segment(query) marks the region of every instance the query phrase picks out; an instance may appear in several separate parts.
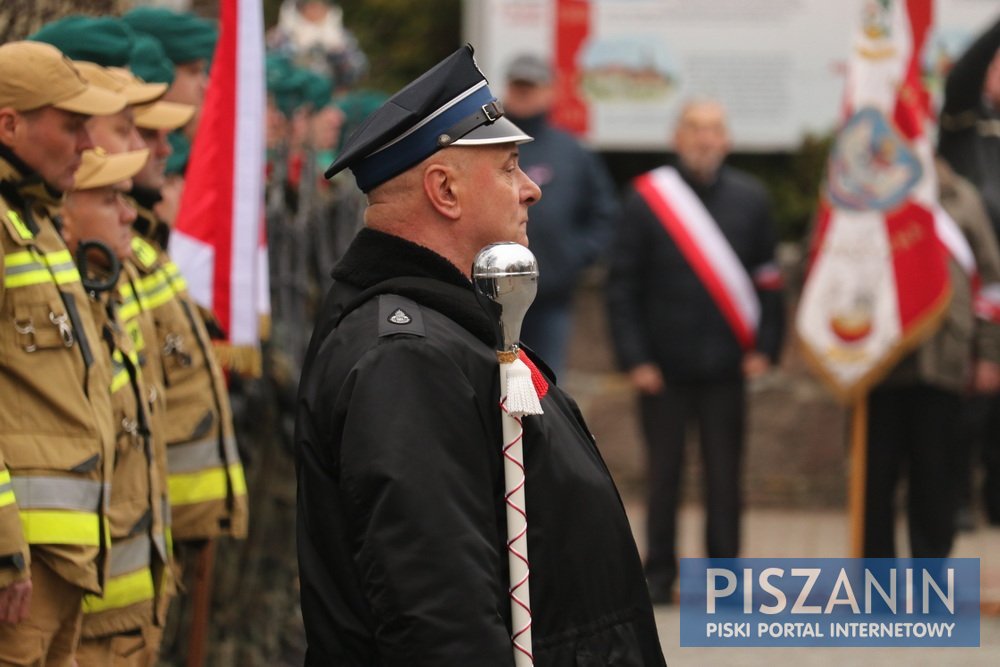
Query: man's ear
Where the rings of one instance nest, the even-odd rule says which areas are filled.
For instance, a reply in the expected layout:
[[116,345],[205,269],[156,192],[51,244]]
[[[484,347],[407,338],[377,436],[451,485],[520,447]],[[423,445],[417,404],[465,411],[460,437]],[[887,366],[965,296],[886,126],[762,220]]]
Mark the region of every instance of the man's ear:
[[432,162],[426,166],[423,172],[423,188],[429,202],[438,213],[451,220],[458,220],[461,216],[461,206],[458,194],[458,172],[453,165],[440,162]]
[[0,109],[0,142],[7,146],[14,146],[16,130],[18,122],[17,112],[9,107],[4,107]]

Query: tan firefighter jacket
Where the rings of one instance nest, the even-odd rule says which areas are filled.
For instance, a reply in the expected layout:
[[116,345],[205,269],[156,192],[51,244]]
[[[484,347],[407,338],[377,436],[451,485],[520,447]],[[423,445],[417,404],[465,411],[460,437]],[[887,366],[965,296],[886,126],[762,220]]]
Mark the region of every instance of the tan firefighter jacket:
[[[245,537],[247,522],[246,483],[236,444],[228,395],[224,377],[212,349],[212,344],[197,307],[188,294],[183,278],[165,251],[139,234],[132,241],[139,277],[137,286],[141,307],[153,314],[159,348],[167,407],[165,434],[169,475],[168,489],[171,507],[171,530],[175,540],[197,540],[225,534]],[[157,221],[149,210],[139,207],[139,215],[148,228]]]
[[[95,321],[102,332],[101,350],[111,361],[113,373],[110,387],[116,429],[116,449],[109,514],[112,541],[108,579],[103,596],[91,595],[84,596],[82,636],[99,637],[139,629],[153,622],[155,609],[166,607],[154,603],[172,592],[172,580],[169,574],[170,556],[164,522],[164,512],[168,512],[165,472],[157,460],[157,437],[162,437],[162,432],[156,432],[152,416],[159,408],[156,395],[147,382],[140,359],[144,351],[136,348],[144,343],[141,334],[135,342],[132,332],[139,330],[139,320],[142,316],[132,292],[127,269],[123,267],[113,294],[91,294],[91,306]],[[155,619],[160,624],[165,620],[161,617]]]
[[0,587],[29,576],[30,557],[43,559],[54,571],[69,582],[91,592],[100,592],[106,577],[108,543],[107,512],[114,446],[110,399],[111,369],[74,263],[50,216],[60,199],[5,152],[0,158],[0,266],[4,280],[0,289],[0,435]]

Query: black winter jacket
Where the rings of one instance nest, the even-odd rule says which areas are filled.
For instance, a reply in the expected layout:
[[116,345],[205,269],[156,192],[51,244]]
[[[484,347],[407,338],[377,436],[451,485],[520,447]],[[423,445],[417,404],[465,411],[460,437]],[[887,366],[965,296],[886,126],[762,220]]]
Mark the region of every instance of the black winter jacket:
[[[297,417],[298,535],[302,607],[308,642],[307,665],[367,666],[505,666],[514,664],[510,634],[498,368],[493,347],[493,328],[464,275],[444,258],[400,238],[363,229],[334,272],[334,284],[321,311],[300,386]],[[541,401],[545,415],[524,418],[524,442],[535,665],[664,665],[639,559],[618,493],[575,403],[546,376],[547,389]]]
[[[647,362],[659,364],[665,378],[672,381],[722,380],[740,377],[743,353],[738,340],[711,296],[672,238],[643,199],[633,188],[626,195],[622,216],[617,224],[607,288],[610,326],[619,364],[625,371]],[[769,209],[769,201],[763,186],[750,176],[723,165],[715,182],[705,188],[686,179],[714,219],[749,274],[775,260],[776,236]],[[761,317],[756,339],[756,348],[776,362],[780,351],[784,326],[783,298],[780,290],[756,290],[761,303]]]

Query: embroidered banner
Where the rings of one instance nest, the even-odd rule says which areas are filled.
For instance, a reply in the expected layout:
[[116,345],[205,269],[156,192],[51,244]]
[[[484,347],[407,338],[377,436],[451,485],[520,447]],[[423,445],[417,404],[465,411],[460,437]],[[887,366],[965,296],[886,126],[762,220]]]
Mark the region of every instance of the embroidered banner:
[[937,231],[941,228],[958,260],[968,265],[967,246],[959,242],[936,201],[937,189],[929,127],[932,120],[928,96],[921,80],[921,54],[932,17],[932,0],[883,0],[867,3],[852,46],[843,109],[844,120],[833,147],[809,268],[796,319],[796,329],[806,356],[823,379],[842,400],[851,401],[864,394],[903,355],[935,330],[950,298],[947,249]]

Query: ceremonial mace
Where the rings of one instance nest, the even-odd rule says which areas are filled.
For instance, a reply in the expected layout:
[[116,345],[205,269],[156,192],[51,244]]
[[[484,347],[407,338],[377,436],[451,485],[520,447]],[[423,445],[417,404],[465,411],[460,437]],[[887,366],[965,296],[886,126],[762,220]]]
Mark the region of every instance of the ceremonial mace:
[[503,432],[503,446],[509,575],[509,593],[511,602],[512,639],[516,667],[532,666],[531,620],[527,526],[524,486],[525,482],[522,441],[523,432],[521,418],[525,415],[543,413],[532,381],[530,370],[519,357],[519,338],[523,319],[537,292],[538,267],[534,256],[525,246],[508,242],[489,245],[478,252],[473,265],[472,274],[478,298],[497,327],[497,357],[500,368],[500,407]]

